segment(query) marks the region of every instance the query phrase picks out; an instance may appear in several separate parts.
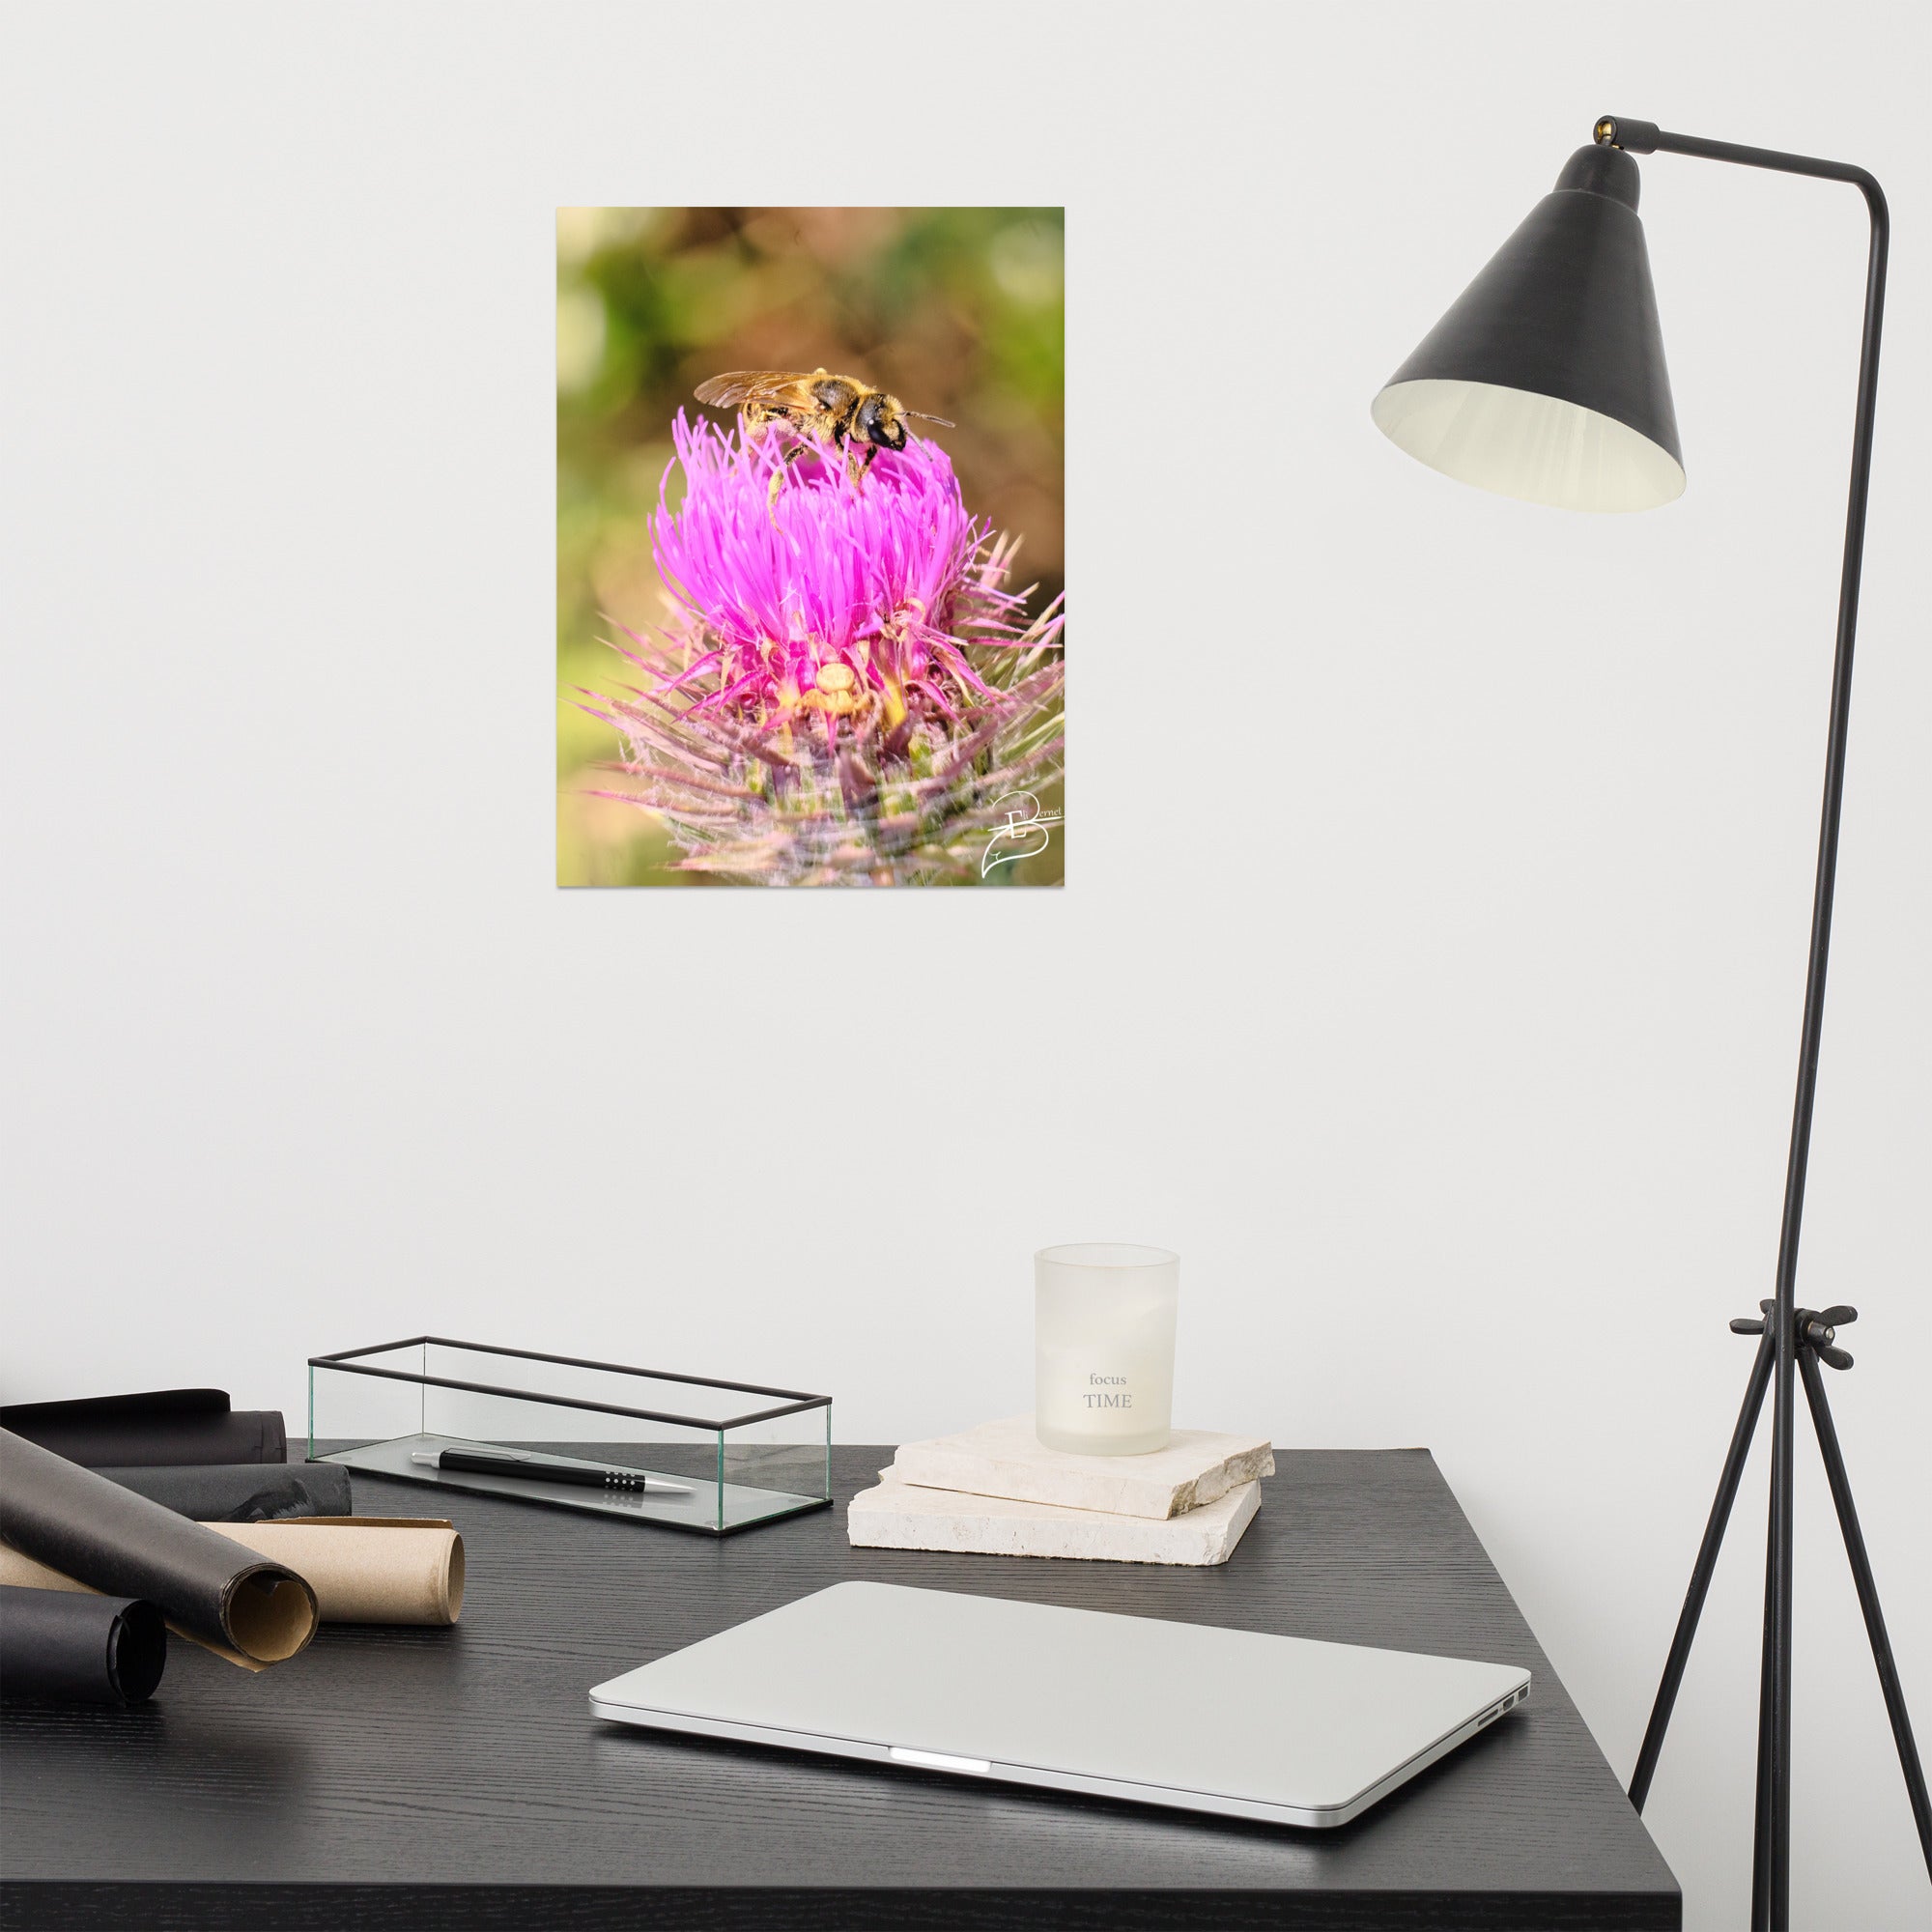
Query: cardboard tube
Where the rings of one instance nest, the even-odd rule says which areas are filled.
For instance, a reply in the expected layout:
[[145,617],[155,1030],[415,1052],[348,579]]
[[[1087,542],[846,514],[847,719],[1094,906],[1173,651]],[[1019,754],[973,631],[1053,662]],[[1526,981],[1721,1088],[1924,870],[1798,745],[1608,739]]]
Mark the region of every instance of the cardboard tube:
[[[74,1587],[156,1603],[173,1629],[250,1670],[293,1657],[310,1641],[318,1622],[314,1592],[300,1576],[271,1561],[241,1559],[233,1542],[12,1433],[0,1429],[0,1537],[10,1546],[0,1582],[45,1588]],[[43,1576],[16,1574],[22,1560]]]
[[462,1538],[444,1519],[315,1518],[299,1520],[213,1523],[206,1526],[299,1575],[313,1587],[322,1622],[452,1626],[460,1614],[465,1583],[465,1558]]

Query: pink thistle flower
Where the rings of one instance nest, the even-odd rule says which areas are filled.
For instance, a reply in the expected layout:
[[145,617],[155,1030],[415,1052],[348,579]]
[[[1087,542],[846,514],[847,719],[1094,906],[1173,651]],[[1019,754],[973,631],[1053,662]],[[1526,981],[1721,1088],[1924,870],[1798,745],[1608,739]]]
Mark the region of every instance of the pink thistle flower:
[[669,508],[668,469],[650,527],[670,608],[670,623],[652,640],[627,630],[619,652],[646,681],[612,697],[583,691],[584,708],[618,728],[630,754],[617,766],[642,789],[607,792],[661,815],[686,853],[681,866],[762,883],[898,883],[966,874],[999,818],[999,796],[1054,775],[1061,752],[1061,616],[1057,606],[1028,625],[1024,593],[1004,588],[1015,548],[967,513],[950,460],[937,444],[912,438],[902,451],[878,450],[868,471],[855,481],[838,450],[810,451],[785,463],[781,436],[748,437],[678,415],[672,436],[687,486],[678,509]]

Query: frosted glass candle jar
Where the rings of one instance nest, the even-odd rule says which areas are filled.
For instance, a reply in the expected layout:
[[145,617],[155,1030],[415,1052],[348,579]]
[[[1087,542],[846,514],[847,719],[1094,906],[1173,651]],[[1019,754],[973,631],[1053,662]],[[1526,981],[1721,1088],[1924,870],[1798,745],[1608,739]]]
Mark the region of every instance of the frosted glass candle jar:
[[1052,1246],[1036,1254],[1036,1434],[1044,1447],[1075,1453],[1126,1455],[1150,1453],[1167,1447],[1170,1435],[1174,1355],[1179,1284],[1179,1257],[1165,1250],[1117,1242]]

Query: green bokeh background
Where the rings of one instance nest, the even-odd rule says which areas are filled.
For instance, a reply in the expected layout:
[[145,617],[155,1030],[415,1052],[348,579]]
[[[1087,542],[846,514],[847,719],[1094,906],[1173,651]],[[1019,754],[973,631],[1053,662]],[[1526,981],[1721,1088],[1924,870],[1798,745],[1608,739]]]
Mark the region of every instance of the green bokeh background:
[[[569,209],[557,214],[558,606],[557,877],[559,885],[716,885],[715,880],[667,869],[678,853],[655,819],[633,807],[584,796],[585,787],[612,781],[599,764],[619,754],[615,732],[569,702],[570,686],[611,690],[628,668],[604,643],[613,619],[640,631],[664,619],[646,523],[672,454],[668,426],[700,381],[732,368],[827,368],[861,378],[958,427],[929,431],[952,456],[969,511],[1024,539],[1011,586],[1038,585],[1027,602],[1033,615],[1063,588],[1064,211],[1059,209]],[[1045,854],[994,869],[989,884],[1056,885],[1064,874],[1064,833],[1056,825]],[[1058,781],[1041,806],[1064,809]]]

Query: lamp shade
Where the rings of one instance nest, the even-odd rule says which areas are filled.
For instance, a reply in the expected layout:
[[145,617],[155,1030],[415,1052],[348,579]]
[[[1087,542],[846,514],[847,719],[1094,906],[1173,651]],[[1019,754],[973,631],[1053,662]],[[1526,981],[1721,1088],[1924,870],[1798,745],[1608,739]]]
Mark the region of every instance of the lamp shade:
[[1566,508],[1622,512],[1656,507],[1681,495],[1686,479],[1638,203],[1638,164],[1620,149],[1595,145],[1573,155],[1557,182],[1375,398],[1373,419],[1401,448],[1440,471],[1502,495]]

